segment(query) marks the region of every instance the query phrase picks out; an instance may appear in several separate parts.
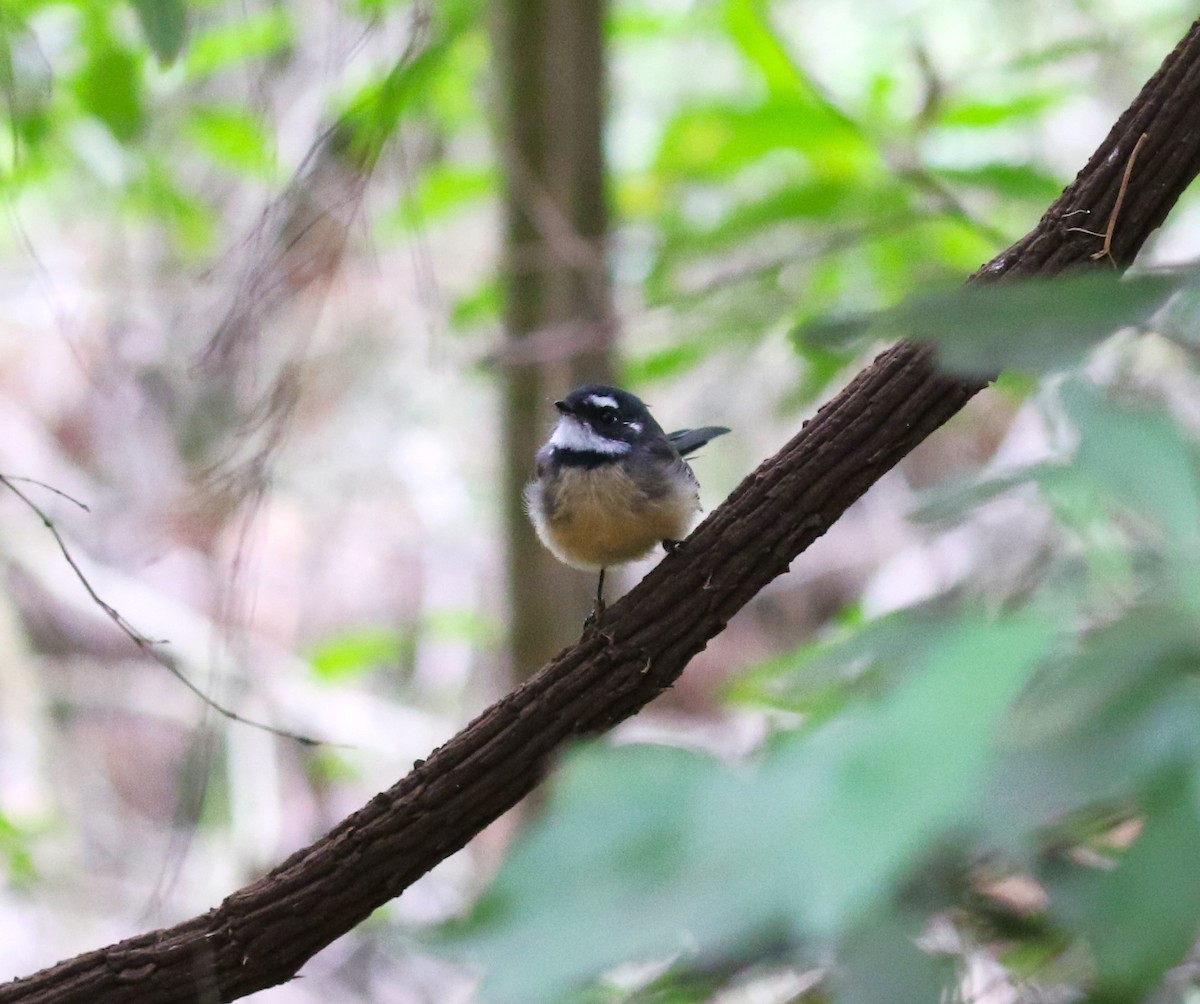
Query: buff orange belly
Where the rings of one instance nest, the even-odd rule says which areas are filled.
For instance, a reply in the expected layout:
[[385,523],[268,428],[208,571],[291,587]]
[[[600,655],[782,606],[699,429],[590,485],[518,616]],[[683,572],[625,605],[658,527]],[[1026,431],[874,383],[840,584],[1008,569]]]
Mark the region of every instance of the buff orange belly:
[[530,499],[530,509],[539,538],[556,557],[568,564],[587,569],[598,569],[642,558],[663,540],[678,540],[686,536],[699,509],[698,496],[693,484],[684,482],[656,497],[645,494],[619,466],[562,470],[550,485],[545,485],[544,512]]

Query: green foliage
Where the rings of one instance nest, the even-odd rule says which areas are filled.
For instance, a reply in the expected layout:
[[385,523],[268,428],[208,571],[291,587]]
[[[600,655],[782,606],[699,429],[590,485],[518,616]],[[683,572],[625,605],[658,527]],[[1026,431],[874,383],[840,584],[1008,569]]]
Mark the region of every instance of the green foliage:
[[387,630],[364,630],[327,639],[310,654],[309,661],[315,675],[325,682],[341,682],[360,676],[381,666],[394,665],[410,658],[413,645],[411,637]]
[[178,57],[184,45],[186,30],[186,6],[184,0],[131,0],[140,21],[146,40],[162,64],[169,65]]
[[[1071,95],[1061,84],[972,90],[970,82],[931,81],[936,99],[920,105],[904,100],[910,76],[933,72],[916,54],[912,66],[872,67],[860,95],[816,81],[797,57],[794,41],[779,31],[771,4],[727,0],[681,20],[626,16],[617,21],[623,35],[645,43],[660,32],[706,40],[716,66],[728,65],[738,84],[713,95],[701,87],[666,120],[650,167],[624,177],[617,197],[629,218],[652,225],[657,238],[644,275],[644,292],[652,305],[673,311],[679,342],[704,346],[705,354],[837,311],[878,307],[932,281],[961,278],[1024,229],[1061,189],[1063,182],[1040,165],[1012,157],[1004,131],[1049,113]],[[806,342],[800,346],[807,369],[798,400],[816,397],[842,370],[853,355]],[[968,141],[976,162],[966,163],[943,155]],[[681,360],[678,369],[650,368],[654,376],[675,373],[695,360]]]
[[236,172],[250,176],[271,176],[274,172],[274,158],[271,140],[258,120],[241,108],[210,107],[195,108],[186,126],[187,135],[203,153],[215,162]]
[[270,58],[284,51],[293,40],[295,29],[292,19],[283,6],[272,6],[262,11],[251,12],[239,18],[211,25],[195,34],[183,58],[183,66],[190,77],[200,79],[253,60]]
[[801,343],[845,352],[860,350],[875,341],[907,338],[937,344],[940,364],[950,370],[973,373],[991,373],[1007,367],[1036,373],[1076,364],[1102,340],[1120,328],[1147,324],[1172,295],[1195,286],[1195,272],[1122,276],[1107,268],[1066,277],[971,284],[940,292],[915,294],[891,309],[855,317],[812,321],[796,331]]
[[145,124],[145,112],[141,87],[141,62],[134,53],[113,43],[101,46],[92,51],[75,81],[76,94],[83,110],[98,119],[119,142],[130,142],[139,136]]
[[[1002,496],[1033,491],[1055,517],[1060,544],[1008,601],[986,613],[974,601],[938,602],[869,622],[852,612],[835,634],[770,661],[734,685],[733,700],[768,712],[780,723],[760,753],[737,765],[671,749],[583,747],[566,760],[543,814],[509,858],[471,919],[450,934],[449,945],[481,966],[488,1000],[560,1001],[624,962],[654,963],[669,970],[643,991],[648,1001],[677,973],[683,987],[697,974],[723,973],[709,992],[764,962],[810,970],[829,965],[822,992],[833,1001],[938,1000],[957,981],[957,950],[923,944],[933,916],[1005,960],[1015,981],[1063,983],[1099,1002],[1143,1000],[1188,954],[1200,929],[1200,887],[1191,863],[1200,851],[1200,685],[1200,482],[1195,444],[1153,394],[1106,392],[1076,372],[1042,389],[1048,412],[1070,430],[1070,446],[1057,458],[996,479],[941,490],[922,518],[944,520]],[[1014,290],[1014,300],[944,300],[947,314],[1005,317],[982,333],[968,329],[964,359],[1047,361],[1034,345],[1061,329],[1076,358],[1115,323],[1142,320],[1178,282],[1148,276],[1122,283],[1088,276],[1064,281],[1060,297],[1049,283]],[[1036,887],[1045,904],[1013,908],[994,898],[988,884],[999,874]]]
[[[487,989],[499,999],[550,1000],[632,960],[659,964],[638,1000],[705,1001],[761,965],[782,968],[837,964],[821,990],[837,1000],[933,1000],[953,982],[956,959],[914,947],[934,915],[995,946],[998,910],[982,880],[998,873],[1035,882],[1048,904],[1006,918],[1004,960],[1033,980],[1060,966],[1095,1000],[1137,1000],[1186,954],[1198,929],[1197,694],[1200,496],[1193,439],[1152,396],[1111,393],[1055,371],[1053,384],[1010,376],[1008,394],[1047,393],[1051,417],[1078,439],[1069,452],[1012,475],[943,489],[919,515],[942,523],[997,498],[1026,492],[1053,517],[1054,547],[1020,593],[983,604],[953,597],[874,621],[852,615],[827,636],[771,660],[734,685],[731,697],[777,724],[761,753],[738,765],[662,748],[578,749],[566,762],[546,811],[454,942],[487,967]],[[616,62],[655,48],[686,51],[693,62],[673,92],[654,74],[614,74],[614,260],[623,310],[653,309],[667,337],[630,344],[623,376],[636,383],[676,377],[707,359],[797,327],[802,373],[786,400],[800,405],[823,393],[870,342],[904,336],[934,340],[946,364],[976,373],[1012,366],[1036,375],[1075,366],[1117,327],[1153,324],[1190,351],[1197,343],[1199,303],[1189,275],[1118,278],[1105,267],[1071,280],[912,295],[965,275],[1033,222],[1065,182],[1030,143],[1013,143],[1079,95],[1056,61],[1109,44],[1097,34],[1014,55],[997,46],[985,73],[943,74],[925,52],[887,49],[831,80],[812,71],[799,33],[764,0],[716,0],[694,4],[614,4],[608,31]],[[6,196],[86,190],[90,216],[132,214],[190,256],[211,252],[226,235],[213,179],[280,185],[275,124],[247,92],[306,58],[299,6],[192,0],[16,0],[0,8],[0,183]],[[401,132],[403,189],[373,235],[385,238],[452,224],[483,234],[505,164],[489,134],[486,3],[457,0],[432,6],[418,45],[372,63],[357,50],[319,109],[345,166],[371,170]],[[384,629],[333,637],[312,653],[313,674],[330,685],[353,685],[377,667],[410,661],[414,634]],[[454,328],[488,331],[502,310],[495,276],[468,275],[447,298]],[[496,625],[471,611],[446,610],[415,630],[485,650],[496,643]],[[0,855],[13,882],[32,878],[29,836],[0,816]],[[413,12],[398,0],[352,0],[369,50],[375,26]],[[308,768],[321,785],[346,776],[348,763],[318,753]],[[588,1000],[628,1000],[619,988],[591,986]]]
[[37,877],[32,851],[38,833],[30,829],[18,825],[8,818],[4,813],[0,812],[0,876],[5,884],[15,888],[21,888],[33,883]]
[[[1049,626],[1033,616],[1000,619],[966,618],[944,628],[921,667],[897,680],[886,700],[861,701],[826,726],[784,738],[749,768],[730,769],[700,756],[653,748],[581,751],[569,762],[559,779],[546,820],[510,858],[480,909],[480,927],[467,940],[472,956],[487,966],[486,994],[497,1000],[546,1000],[581,979],[627,958],[652,959],[680,952],[749,952],[775,938],[835,939],[854,935],[884,900],[897,895],[930,845],[976,823],[992,754],[993,733],[1050,644]],[[564,911],[564,882],[572,900],[585,908]]]

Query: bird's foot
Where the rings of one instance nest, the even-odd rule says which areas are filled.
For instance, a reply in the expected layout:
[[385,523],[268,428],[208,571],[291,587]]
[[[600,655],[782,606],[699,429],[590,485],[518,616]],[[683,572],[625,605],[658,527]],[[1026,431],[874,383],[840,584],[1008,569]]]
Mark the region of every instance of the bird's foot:
[[680,550],[684,545],[684,540],[663,540],[662,543],[664,550],[667,554],[673,554]]
[[604,613],[606,608],[603,598],[597,596],[593,609],[586,618],[583,625],[585,629],[596,626]]

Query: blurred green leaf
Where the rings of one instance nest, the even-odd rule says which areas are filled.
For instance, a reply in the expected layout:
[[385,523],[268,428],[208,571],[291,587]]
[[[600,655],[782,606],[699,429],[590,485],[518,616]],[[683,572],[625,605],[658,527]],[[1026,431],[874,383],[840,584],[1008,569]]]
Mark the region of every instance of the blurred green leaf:
[[738,676],[729,685],[725,697],[734,704],[763,705],[804,715],[807,721],[822,721],[854,700],[878,694],[927,657],[932,645],[945,630],[943,620],[910,609],[863,624],[856,624],[838,631],[833,637],[816,641],[771,659]]
[[1065,864],[1052,878],[1050,889],[1053,914],[1085,936],[1095,964],[1095,985],[1089,1000],[1117,1003],[1141,999],[1160,983],[1166,971],[1183,962],[1193,946],[1200,923],[1200,870],[1193,865],[1200,856],[1200,818],[1197,814],[1197,796],[1191,770],[1176,769],[1162,777],[1147,800],[1142,831],[1112,869]]
[[1032,165],[993,162],[972,167],[959,168],[941,167],[931,167],[930,171],[935,176],[953,184],[987,190],[1002,198],[1016,200],[1025,200],[1039,205],[1049,203],[1061,193],[1063,186],[1061,179]]
[[1189,348],[1200,346],[1200,288],[1185,288],[1172,298],[1157,318],[1157,331],[1165,337]]
[[[622,960],[671,953],[683,947],[678,929],[649,924],[643,910],[653,915],[671,907],[661,899],[681,870],[678,851],[687,841],[693,806],[712,776],[714,764],[700,755],[663,747],[583,748],[572,753],[553,787],[549,811],[510,854],[498,878],[452,943],[485,964],[493,964],[490,998],[540,999]],[[610,930],[617,915],[626,915],[634,923]],[[516,966],[515,950],[535,965]],[[562,909],[573,900],[579,910]]]
[[5,884],[15,889],[25,888],[34,883],[38,877],[32,853],[32,848],[37,837],[37,832],[15,824],[4,812],[0,812],[0,863],[4,864],[3,875]]
[[547,814],[511,856],[458,944],[486,969],[484,993],[498,1000],[542,1001],[622,960],[659,958],[684,950],[703,953],[738,951],[788,933],[790,937],[833,936],[849,930],[888,900],[928,843],[975,818],[981,772],[990,758],[991,732],[1045,650],[1050,632],[1036,620],[1015,618],[993,623],[973,618],[953,626],[934,644],[926,665],[896,686],[888,700],[859,706],[811,734],[780,745],[753,768],[730,771],[698,756],[661,749],[584,750],[574,755],[561,776]]
[[498,183],[498,175],[493,167],[468,167],[444,163],[433,166],[424,172],[414,192],[401,204],[401,219],[406,228],[419,227],[447,217],[496,192]]
[[255,59],[270,57],[293,43],[295,30],[291,14],[286,6],[276,5],[255,12],[241,12],[229,22],[212,26],[196,33],[182,62],[190,76],[201,78],[223,69]]
[[422,631],[434,638],[456,641],[464,641],[478,648],[487,648],[495,645],[498,634],[498,627],[492,619],[472,608],[444,608],[429,613],[422,621]]
[[[840,220],[840,211],[849,201],[870,199],[870,194],[851,179],[824,179],[818,181],[790,184],[778,191],[764,193],[760,187],[750,202],[729,204],[719,218],[710,224],[699,225],[681,220],[665,220],[665,240],[662,247],[663,254],[684,253],[689,259],[754,238],[764,236],[772,226],[803,221]],[[862,209],[863,201],[856,201],[856,206]]]
[[1168,535],[1174,553],[1192,562],[1200,552],[1200,494],[1193,452],[1173,421],[1163,412],[1113,402],[1081,378],[1066,381],[1060,393],[1067,413],[1079,432],[1080,440],[1073,466],[1132,512],[1157,522]]
[[75,88],[82,108],[101,121],[115,138],[123,143],[128,143],[139,136],[144,127],[145,115],[142,100],[141,64],[133,53],[112,45],[105,45],[92,52],[75,81]]
[[423,46],[398,58],[387,73],[373,79],[351,95],[338,121],[343,137],[344,155],[356,169],[367,169],[373,166],[403,116],[415,108],[423,107],[429,100],[456,44],[464,35],[479,30],[478,12],[481,0],[445,0],[439,7],[433,34]]
[[1007,100],[982,99],[971,97],[950,101],[939,108],[936,121],[939,127],[976,128],[987,128],[1017,120],[1041,116],[1050,108],[1062,101],[1064,95],[1058,92],[1017,95]]
[[654,40],[664,35],[677,34],[687,23],[686,15],[650,3],[642,4],[623,2],[609,10],[605,26],[610,38],[618,40],[628,39],[636,41],[647,39]]
[[881,911],[853,932],[847,939],[837,967],[831,975],[831,999],[838,1004],[896,1004],[900,1002],[937,1002],[946,998],[946,988],[953,983],[954,969],[951,960],[937,957],[916,946],[922,927],[922,919],[908,915],[908,911]]
[[661,143],[655,171],[665,178],[720,182],[770,153],[788,151],[803,154],[811,165],[827,178],[850,177],[863,174],[867,168],[883,168],[879,156],[843,118],[789,96],[774,98],[752,107],[717,102],[685,108],[668,125]]
[[666,378],[678,376],[700,363],[709,353],[711,346],[706,346],[698,339],[691,339],[644,354],[635,354],[625,359],[623,368],[624,380],[632,386]]
[[500,315],[502,304],[500,286],[497,280],[489,279],[473,290],[457,298],[452,305],[450,311],[451,324],[458,330],[494,323]]
[[127,206],[156,220],[174,241],[178,249],[185,254],[198,255],[211,250],[215,234],[215,224],[211,210],[194,194],[181,188],[174,173],[155,155],[147,153],[142,173],[131,182],[126,197]]
[[385,665],[394,665],[402,661],[411,650],[412,642],[410,638],[396,631],[378,629],[357,631],[327,639],[310,653],[309,660],[315,676],[324,682],[342,682],[362,675]]
[[185,132],[198,148],[218,164],[250,177],[269,177],[274,173],[275,163],[273,143],[258,119],[244,108],[209,106],[197,108],[191,113],[185,127]]
[[1035,745],[1089,732],[1115,730],[1118,723],[1108,717],[1130,718],[1142,714],[1167,685],[1194,666],[1200,666],[1200,639],[1193,625],[1177,611],[1161,607],[1139,607],[1115,622],[1087,634],[1073,649],[1060,653],[1054,664],[1038,677],[1013,709],[1006,737],[1018,745]]
[[186,35],[186,5],[184,0],[130,0],[136,11],[147,41],[162,65],[169,65],[175,60],[182,50]]
[[984,374],[1007,367],[1036,371],[1051,370],[1075,363],[1098,342],[1122,327],[1145,324],[1173,293],[1196,282],[1193,273],[1121,275],[1107,269],[1053,279],[1026,279],[996,283],[977,283],[938,293],[925,293],[879,313],[821,320],[801,327],[795,332],[802,341],[824,346],[861,346],[879,338],[930,341],[938,346],[940,363],[949,370]]
[[769,5],[761,0],[724,0],[722,7],[724,26],[730,38],[742,54],[760,73],[769,91],[804,95],[811,102],[824,104],[817,91],[788,52],[769,19]]

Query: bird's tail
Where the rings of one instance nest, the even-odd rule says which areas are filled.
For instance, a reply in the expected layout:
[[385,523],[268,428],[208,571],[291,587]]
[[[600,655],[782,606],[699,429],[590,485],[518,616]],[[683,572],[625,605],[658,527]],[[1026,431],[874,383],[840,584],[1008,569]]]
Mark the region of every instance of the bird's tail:
[[711,426],[697,429],[685,429],[670,433],[667,437],[681,456],[685,457],[706,444],[713,439],[730,432],[730,428]]

